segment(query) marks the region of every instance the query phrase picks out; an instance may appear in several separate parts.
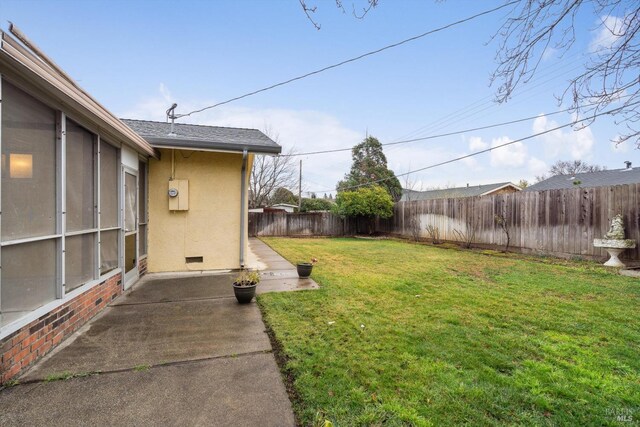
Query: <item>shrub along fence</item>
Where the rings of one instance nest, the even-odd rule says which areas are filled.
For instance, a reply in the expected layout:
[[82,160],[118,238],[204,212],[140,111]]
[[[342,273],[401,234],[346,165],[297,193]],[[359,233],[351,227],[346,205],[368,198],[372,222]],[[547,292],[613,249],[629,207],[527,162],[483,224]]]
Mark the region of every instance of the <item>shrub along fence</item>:
[[[568,257],[577,256],[588,258],[606,259],[607,255],[605,250],[593,247],[593,239],[602,237],[609,229],[612,218],[617,214],[622,214],[627,238],[634,239],[640,244],[640,183],[610,187],[580,188],[534,192],[522,192],[470,198],[398,202],[394,208],[394,216],[389,219],[376,221],[376,231],[411,238],[429,239],[428,226],[438,230],[442,241],[459,242],[470,234],[474,234],[473,245],[500,249],[506,245],[506,235],[495,216],[503,217],[510,237],[510,247],[524,251]],[[367,220],[344,219],[330,212],[289,214],[283,213],[249,213],[249,236],[343,236],[367,232]],[[640,260],[640,248],[626,250],[623,254],[624,259]]]
[[[431,238],[426,228],[430,226],[438,229],[440,239],[447,241],[461,241],[461,235],[475,234],[474,243],[498,247],[506,245],[506,234],[496,220],[496,216],[503,217],[510,236],[510,245],[527,251],[565,256],[582,256],[588,258],[607,258],[606,250],[593,247],[593,239],[602,237],[609,229],[613,217],[617,214],[622,214],[627,238],[636,240],[640,245],[640,184],[631,184],[605,187],[523,192],[461,199],[444,199],[402,202],[395,204],[393,218],[379,223],[379,230],[408,237],[417,229],[421,238]],[[622,256],[627,259],[640,260],[640,249],[627,249]]]

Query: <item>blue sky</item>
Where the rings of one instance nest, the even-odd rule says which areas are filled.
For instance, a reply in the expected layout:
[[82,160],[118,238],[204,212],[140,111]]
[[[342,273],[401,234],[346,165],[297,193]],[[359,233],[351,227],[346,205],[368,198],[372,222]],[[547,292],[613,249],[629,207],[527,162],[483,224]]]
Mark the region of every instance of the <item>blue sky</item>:
[[[333,1],[307,1],[319,5],[315,18],[323,28],[318,32],[304,15],[297,0],[265,1],[161,1],[120,0],[62,1],[0,0],[0,17],[13,22],[101,103],[120,117],[164,121],[164,111],[175,101],[180,114],[258,89],[450,23],[503,3],[499,1],[418,1],[384,0],[361,21],[335,7]],[[576,44],[571,52],[560,59],[552,51],[541,64],[538,77],[518,90],[510,102],[500,105],[492,102],[496,88],[488,86],[498,43],[490,41],[508,11],[504,10],[321,74],[181,120],[190,123],[257,128],[268,131],[287,150],[302,152],[354,146],[368,133],[383,142],[450,132],[561,110],[554,96],[562,93],[571,74],[579,70],[587,52],[599,35],[594,14],[581,15]],[[564,130],[410,176],[417,189],[529,179],[546,171],[555,160],[581,159],[615,169],[638,156],[630,145],[615,146],[609,141],[622,131],[605,118],[581,132]],[[534,133],[571,120],[567,113],[514,125],[386,148],[390,168],[399,174]],[[349,151],[335,154],[303,157],[305,190],[324,192],[335,187],[336,182],[348,171],[351,160]],[[347,9],[365,6],[364,0],[343,0]]]

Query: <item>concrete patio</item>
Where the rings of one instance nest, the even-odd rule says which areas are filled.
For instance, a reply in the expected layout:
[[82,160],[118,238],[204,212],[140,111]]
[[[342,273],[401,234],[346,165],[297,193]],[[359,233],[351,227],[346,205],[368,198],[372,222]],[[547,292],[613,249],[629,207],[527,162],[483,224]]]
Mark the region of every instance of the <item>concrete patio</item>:
[[[270,426],[296,425],[293,413],[257,304],[238,305],[231,286],[235,272],[148,275],[23,376],[20,384],[0,391],[0,425],[155,425],[160,424]],[[258,288],[260,293],[312,289],[318,287],[311,279],[299,280],[293,266],[260,241],[251,239],[250,267],[262,267],[262,281]]]

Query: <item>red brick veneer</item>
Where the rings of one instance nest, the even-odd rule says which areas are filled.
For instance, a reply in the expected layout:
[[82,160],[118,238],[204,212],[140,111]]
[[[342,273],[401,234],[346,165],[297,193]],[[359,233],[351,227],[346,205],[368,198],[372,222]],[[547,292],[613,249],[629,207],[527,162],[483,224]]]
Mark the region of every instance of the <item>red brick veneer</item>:
[[6,337],[0,340],[0,385],[14,378],[28,367],[45,355],[99,312],[123,291],[121,274],[117,274],[83,293],[79,296],[35,320]]
[[138,264],[139,275],[140,277],[144,276],[147,272],[147,258],[145,257],[146,258],[139,259]]

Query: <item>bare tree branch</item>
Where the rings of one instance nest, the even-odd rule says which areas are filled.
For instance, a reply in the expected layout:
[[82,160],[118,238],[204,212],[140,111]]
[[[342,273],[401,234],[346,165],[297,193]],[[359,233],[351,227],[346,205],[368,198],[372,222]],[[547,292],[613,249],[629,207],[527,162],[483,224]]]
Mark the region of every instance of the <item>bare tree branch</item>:
[[[253,166],[251,170],[249,188],[249,208],[263,207],[269,205],[276,191],[280,188],[291,190],[297,188],[297,170],[293,155],[295,151],[291,149],[281,156],[256,155]],[[279,136],[266,124],[263,132],[275,142],[279,142]]]
[[[298,0],[305,14],[309,20],[314,26],[317,30],[321,30],[321,26],[313,17],[317,10],[317,5],[311,6],[311,7],[307,5],[306,0]],[[356,6],[355,3],[352,3],[352,13],[355,18],[359,19],[363,19],[369,12],[379,4],[379,0],[366,0],[367,6],[362,8],[362,10],[359,14],[356,10]],[[343,0],[335,0],[336,7],[346,13],[343,3]]]
[[305,0],[299,0],[299,2],[304,12],[309,20],[314,26],[317,30],[321,30],[321,25],[316,22],[312,17],[311,15],[315,13],[317,9],[317,6],[309,7],[306,4]]
[[582,72],[571,79],[565,91],[558,98],[560,102],[568,98],[576,120],[587,118],[593,121],[598,114],[614,103],[621,103],[622,107],[613,113],[616,123],[624,126],[625,131],[615,142],[620,143],[631,139],[640,149],[640,111],[637,103],[640,98],[640,79],[638,73],[640,66],[640,6],[636,0],[525,0],[517,5],[493,38],[500,40],[496,58],[498,65],[492,76],[492,84],[499,82],[496,96],[497,102],[505,102],[511,97],[518,86],[527,83],[535,74],[540,63],[549,49],[557,50],[561,56],[571,49],[576,40],[577,13],[592,12],[598,35],[589,47],[588,59]]

